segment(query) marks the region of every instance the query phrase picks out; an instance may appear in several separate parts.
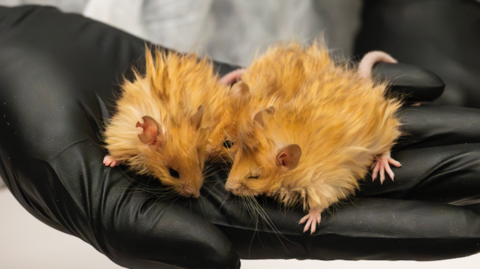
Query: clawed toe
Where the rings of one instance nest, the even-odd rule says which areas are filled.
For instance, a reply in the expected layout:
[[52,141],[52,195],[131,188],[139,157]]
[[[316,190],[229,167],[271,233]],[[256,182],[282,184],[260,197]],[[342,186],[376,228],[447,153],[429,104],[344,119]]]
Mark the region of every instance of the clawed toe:
[[115,158],[109,155],[108,155],[104,157],[103,164],[106,166],[114,167],[118,165],[119,163]]
[[390,166],[390,164],[391,164],[396,167],[401,167],[401,163],[390,157],[390,152],[389,152],[380,156],[377,160],[372,166],[371,168],[373,168],[372,175],[372,181],[375,181],[378,176],[379,173],[380,177],[380,181],[382,185],[385,180],[385,172],[389,175],[393,182],[395,176]]
[[306,222],[303,233],[304,232],[307,232],[309,229],[312,235],[316,230],[317,224],[319,224],[321,220],[321,210],[317,208],[313,208],[315,209],[310,209],[309,213],[300,220],[299,224],[302,224]]

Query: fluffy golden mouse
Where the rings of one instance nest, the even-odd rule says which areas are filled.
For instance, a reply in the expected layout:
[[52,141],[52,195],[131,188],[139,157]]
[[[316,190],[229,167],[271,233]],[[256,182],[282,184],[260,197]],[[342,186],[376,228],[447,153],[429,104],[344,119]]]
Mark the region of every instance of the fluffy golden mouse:
[[155,51],[153,55],[147,48],[146,57],[146,75],[135,74],[135,80],[131,82],[126,80],[122,86],[122,95],[117,104],[117,111],[108,123],[104,134],[109,154],[103,161],[106,166],[114,166],[120,163],[128,164],[131,169],[143,174],[153,175],[180,195],[186,197],[197,197],[204,180],[204,171],[205,152],[210,131],[215,125],[216,117],[214,112],[221,112],[216,108],[222,105],[221,98],[227,90],[226,86],[218,83],[218,76],[214,73],[212,63],[206,59],[200,59],[195,55],[190,55]]
[[[259,108],[255,103],[237,122],[237,151],[234,158],[234,162],[226,183],[226,189],[239,196],[254,196],[263,194],[274,197],[287,206],[301,204],[308,213],[299,223],[306,223],[304,230],[314,232],[321,219],[321,212],[333,204],[352,195],[358,187],[358,182],[373,168],[374,180],[378,172],[383,183],[385,170],[394,179],[389,163],[400,167],[400,163],[390,158],[390,150],[400,135],[399,127],[400,123],[395,114],[402,103],[398,100],[384,97],[387,87],[386,83],[378,81],[374,82],[369,76],[361,75],[354,69],[335,65],[324,46],[315,44],[305,49],[306,57],[302,59],[303,65],[292,71],[284,73],[285,78],[297,81],[298,88],[280,90],[295,92],[273,106]],[[269,89],[254,89],[263,86],[261,82],[243,87],[250,87],[252,95],[259,91],[269,92]],[[370,63],[361,63],[362,70],[371,69],[374,63],[370,57],[363,59]],[[272,99],[262,102],[271,104]],[[300,78],[294,77],[300,74]]]

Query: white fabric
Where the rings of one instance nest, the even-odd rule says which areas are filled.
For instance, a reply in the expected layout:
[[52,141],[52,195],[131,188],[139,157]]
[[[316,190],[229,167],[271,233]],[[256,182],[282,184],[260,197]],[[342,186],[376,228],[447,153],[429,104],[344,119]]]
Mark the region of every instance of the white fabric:
[[141,20],[142,12],[142,0],[133,1],[131,0],[89,0],[83,10],[83,14],[86,16],[116,27],[140,37],[147,38],[148,36],[146,29]]
[[0,0],[0,5],[10,6],[26,4],[48,5],[52,6],[56,6],[65,11],[81,13],[82,12],[85,5],[88,1],[89,0]]
[[65,11],[77,12],[124,30],[134,35],[164,46],[186,52],[198,52],[208,55],[217,60],[245,66],[252,60],[256,52],[261,53],[269,44],[294,38],[299,41],[308,42],[323,35],[329,47],[335,53],[346,57],[350,56],[355,35],[359,25],[360,18],[361,0],[201,0],[0,0],[2,5],[37,4],[54,5]]

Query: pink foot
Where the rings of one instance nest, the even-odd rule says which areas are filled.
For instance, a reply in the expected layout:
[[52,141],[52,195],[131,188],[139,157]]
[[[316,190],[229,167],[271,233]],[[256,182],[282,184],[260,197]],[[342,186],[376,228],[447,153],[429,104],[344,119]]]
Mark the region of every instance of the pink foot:
[[299,224],[303,224],[307,221],[304,228],[304,233],[308,231],[310,229],[312,235],[316,230],[316,226],[320,223],[321,219],[321,212],[324,210],[318,207],[313,207],[315,208],[310,208],[309,213],[300,220]]
[[120,161],[117,160],[113,157],[109,155],[105,156],[105,157],[103,161],[103,164],[106,166],[114,167],[120,164]]
[[392,158],[391,157],[390,152],[388,152],[383,154],[377,158],[376,162],[373,163],[372,168],[373,168],[372,175],[372,182],[373,180],[374,182],[378,175],[379,172],[380,176],[380,181],[382,185],[385,180],[385,170],[393,181],[394,179],[394,174],[390,167],[389,163],[390,164],[394,165],[396,167],[401,167],[401,163],[397,161]]

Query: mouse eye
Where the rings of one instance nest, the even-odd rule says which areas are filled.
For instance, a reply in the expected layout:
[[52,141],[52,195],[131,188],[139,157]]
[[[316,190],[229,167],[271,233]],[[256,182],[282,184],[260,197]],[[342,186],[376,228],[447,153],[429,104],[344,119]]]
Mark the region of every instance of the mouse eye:
[[226,140],[223,144],[224,147],[226,148],[230,148],[235,144],[229,140]]
[[171,168],[169,168],[169,172],[171,176],[178,179],[179,178],[179,174],[178,171],[175,170]]
[[262,174],[262,170],[263,170],[262,168],[258,168],[252,171],[250,171],[248,178],[249,179],[258,179],[260,178]]

